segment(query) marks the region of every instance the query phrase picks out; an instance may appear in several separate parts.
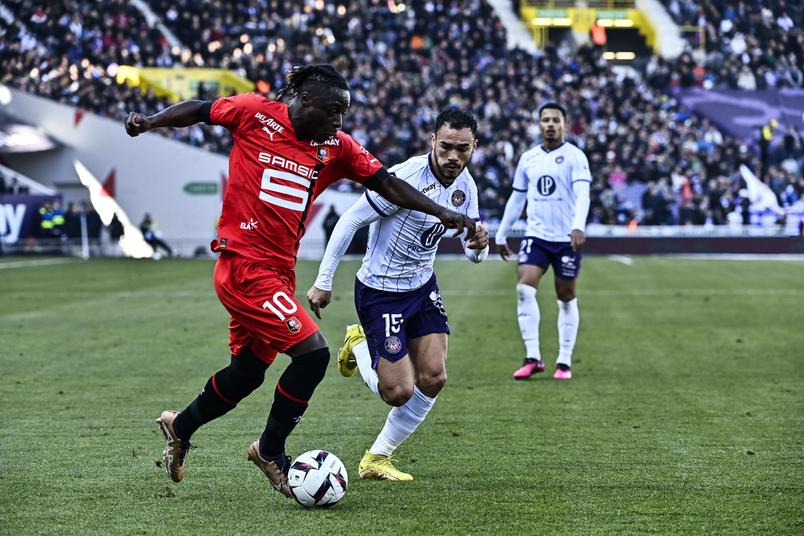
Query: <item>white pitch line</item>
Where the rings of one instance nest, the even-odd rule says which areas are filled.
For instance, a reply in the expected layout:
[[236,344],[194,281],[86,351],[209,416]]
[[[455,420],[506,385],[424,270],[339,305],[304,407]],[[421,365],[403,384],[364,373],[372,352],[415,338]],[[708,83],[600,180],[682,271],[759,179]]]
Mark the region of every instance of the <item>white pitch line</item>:
[[41,260],[20,261],[0,262],[0,269],[9,269],[24,268],[45,266],[61,264],[73,262],[73,259],[39,259]]
[[608,257],[612,261],[620,263],[627,266],[631,266],[635,263],[632,258],[628,256],[616,255],[612,255]]

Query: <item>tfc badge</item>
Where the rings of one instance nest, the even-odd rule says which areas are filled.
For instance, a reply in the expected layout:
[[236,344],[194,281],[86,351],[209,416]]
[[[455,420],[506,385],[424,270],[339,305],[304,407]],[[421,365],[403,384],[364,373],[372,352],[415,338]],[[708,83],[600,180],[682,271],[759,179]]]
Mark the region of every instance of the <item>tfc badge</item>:
[[466,193],[461,190],[457,190],[452,193],[451,202],[455,207],[459,207],[465,203],[466,197]]
[[325,147],[319,147],[317,150],[317,157],[322,163],[326,163],[329,159],[328,149]]
[[290,332],[295,333],[301,330],[302,324],[295,316],[287,320],[286,324]]
[[395,336],[391,336],[386,339],[384,345],[385,348],[389,353],[394,354],[398,353],[401,349],[402,345],[400,339]]

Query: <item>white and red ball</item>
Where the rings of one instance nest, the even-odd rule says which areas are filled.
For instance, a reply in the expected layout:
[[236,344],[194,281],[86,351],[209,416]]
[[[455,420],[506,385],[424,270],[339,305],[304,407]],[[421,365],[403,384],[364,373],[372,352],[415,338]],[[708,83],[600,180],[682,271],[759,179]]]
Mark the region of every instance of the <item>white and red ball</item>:
[[345,494],[348,484],[348,477],[345,467],[337,456],[325,450],[311,450],[300,455],[293,461],[288,473],[288,482],[293,497],[303,506],[307,508],[318,507],[329,507],[334,505],[342,499]]

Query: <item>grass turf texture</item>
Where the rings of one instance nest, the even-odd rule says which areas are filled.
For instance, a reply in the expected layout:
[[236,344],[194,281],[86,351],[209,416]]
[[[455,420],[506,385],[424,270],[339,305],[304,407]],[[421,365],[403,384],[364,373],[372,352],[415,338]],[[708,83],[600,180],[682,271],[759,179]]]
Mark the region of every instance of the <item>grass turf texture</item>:
[[[524,356],[516,322],[513,264],[443,261],[436,266],[452,329],[447,386],[427,421],[398,451],[399,467],[415,475],[412,483],[360,481],[355,466],[382,426],[388,409],[355,377],[345,380],[335,370],[335,356],[307,414],[288,444],[291,455],[316,447],[333,451],[346,463],[351,483],[344,501],[332,510],[307,511],[272,491],[262,473],[246,460],[246,447],[262,430],[277,378],[287,360],[281,355],[264,385],[233,412],[198,431],[184,483],[174,485],[157,465],[164,442],[153,421],[164,408],[183,409],[214,371],[227,364],[227,315],[211,289],[212,262],[102,260],[0,271],[0,533],[136,534],[427,534],[800,533],[804,528],[804,305],[804,264],[793,262],[749,262],[638,258],[630,268],[604,258],[586,259],[579,287],[581,327],[571,382],[550,379],[556,348],[556,308],[551,275],[544,279],[538,298],[542,313],[542,347],[549,371],[528,382],[513,382],[511,374]],[[338,272],[335,299],[320,324],[335,353],[347,324],[355,321],[350,291],[357,263],[347,261]],[[315,263],[299,264],[299,297],[314,279]]]

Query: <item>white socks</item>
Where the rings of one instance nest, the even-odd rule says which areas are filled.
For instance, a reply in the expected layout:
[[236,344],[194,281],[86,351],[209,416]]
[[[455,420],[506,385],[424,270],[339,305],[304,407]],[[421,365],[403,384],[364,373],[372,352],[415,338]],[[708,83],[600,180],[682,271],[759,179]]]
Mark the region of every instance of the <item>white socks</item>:
[[377,373],[372,367],[372,361],[368,347],[367,342],[364,340],[353,347],[352,351],[356,358],[358,364],[358,368],[364,381],[371,391],[380,397],[378,385],[379,382]]
[[[414,432],[423,421],[438,397],[429,398],[415,386],[413,396],[402,406],[392,408],[388,415],[384,427],[369,450],[372,454],[391,455],[396,448]],[[360,373],[367,386],[379,397],[378,376],[375,370],[371,366],[371,358],[367,343],[363,341],[353,347],[353,352],[357,360]]]
[[526,347],[526,357],[542,360],[539,347],[539,335],[540,313],[536,297],[537,289],[529,285],[520,283],[516,285],[518,300],[517,313],[518,311],[518,321],[522,337]]
[[579,324],[579,312],[576,297],[568,302],[557,301],[559,310],[557,323],[560,349],[557,363],[571,367],[571,358],[577,335]]
[[388,415],[384,427],[369,450],[373,454],[390,456],[398,446],[410,436],[424,420],[436,401],[438,397],[430,398],[423,394],[415,385],[413,396],[402,406],[392,408]]

